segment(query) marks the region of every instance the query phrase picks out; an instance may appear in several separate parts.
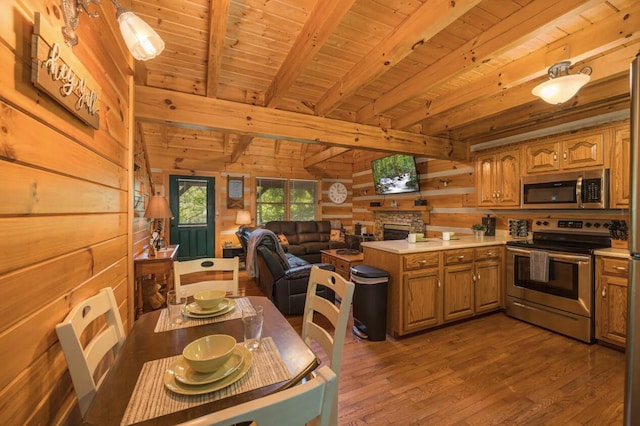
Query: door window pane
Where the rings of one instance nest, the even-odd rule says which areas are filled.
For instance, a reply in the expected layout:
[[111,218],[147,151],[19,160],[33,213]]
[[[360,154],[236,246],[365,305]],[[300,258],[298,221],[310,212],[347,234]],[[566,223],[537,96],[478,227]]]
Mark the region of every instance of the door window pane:
[[178,226],[206,225],[208,216],[207,205],[207,182],[202,180],[182,179],[178,179],[179,201],[179,219]]

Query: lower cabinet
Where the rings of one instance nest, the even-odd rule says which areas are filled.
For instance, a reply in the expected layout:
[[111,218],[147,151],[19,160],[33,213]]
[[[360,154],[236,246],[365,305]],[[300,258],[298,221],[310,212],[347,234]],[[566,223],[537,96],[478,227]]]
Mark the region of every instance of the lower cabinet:
[[364,247],[364,264],[373,264],[389,272],[389,281],[387,331],[394,336],[400,336],[486,312],[497,310],[503,307],[503,259],[504,245],[471,248],[443,250],[400,255]]
[[629,279],[629,259],[602,256],[598,256],[596,262],[596,325],[596,339],[622,348],[626,347],[627,325],[627,291]]

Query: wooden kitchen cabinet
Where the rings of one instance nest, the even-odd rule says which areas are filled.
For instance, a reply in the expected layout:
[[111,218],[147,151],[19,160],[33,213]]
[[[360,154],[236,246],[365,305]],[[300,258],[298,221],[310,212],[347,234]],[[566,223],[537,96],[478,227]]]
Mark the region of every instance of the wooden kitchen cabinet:
[[364,247],[364,264],[373,264],[389,273],[387,316],[387,332],[397,337],[482,313],[500,309],[503,305],[503,245],[488,246],[430,251],[402,255]]
[[629,208],[630,196],[630,177],[631,173],[630,166],[630,151],[631,143],[629,126],[614,129],[614,133],[611,164],[611,175],[610,208]]
[[597,256],[596,265],[596,310],[595,314],[596,322],[596,339],[622,348],[626,347],[627,325],[627,291],[629,279],[629,259],[601,256]]
[[487,247],[476,248],[474,253],[475,267],[474,296],[474,313],[482,313],[498,309],[503,307],[502,283],[504,282],[502,275],[503,256],[504,248],[501,246],[491,246]]
[[503,246],[490,246],[471,249],[445,251],[443,279],[444,296],[443,294],[444,310],[443,321],[451,321],[498,309],[502,307],[502,258]]
[[561,139],[530,144],[525,147],[525,169],[527,174],[533,174],[537,173],[569,170],[591,168],[604,166],[604,133],[597,133],[569,139]]
[[506,151],[479,156],[476,161],[477,189],[477,205],[485,207],[510,207],[519,206],[520,202],[520,157],[518,148]]

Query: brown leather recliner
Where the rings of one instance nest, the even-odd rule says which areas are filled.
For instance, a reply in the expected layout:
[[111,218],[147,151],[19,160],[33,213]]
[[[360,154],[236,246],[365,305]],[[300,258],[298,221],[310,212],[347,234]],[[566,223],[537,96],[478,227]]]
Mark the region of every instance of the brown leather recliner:
[[[292,315],[303,314],[309,277],[312,267],[316,265],[323,269],[334,271],[334,266],[326,263],[320,263],[312,264],[289,253],[285,254],[289,265],[285,265],[271,241],[265,241],[256,246],[256,251],[258,270],[258,283],[263,292],[268,296],[283,314]],[[319,295],[331,301],[335,298],[334,292],[320,285],[317,290]]]

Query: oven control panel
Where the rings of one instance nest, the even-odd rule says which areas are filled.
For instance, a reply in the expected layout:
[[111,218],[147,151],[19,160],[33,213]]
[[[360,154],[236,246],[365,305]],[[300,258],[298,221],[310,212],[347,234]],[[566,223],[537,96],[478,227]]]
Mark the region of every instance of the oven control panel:
[[600,234],[604,235],[608,235],[609,233],[610,222],[608,220],[598,219],[537,219],[533,221],[532,231],[537,232],[535,231],[545,232],[555,232]]

